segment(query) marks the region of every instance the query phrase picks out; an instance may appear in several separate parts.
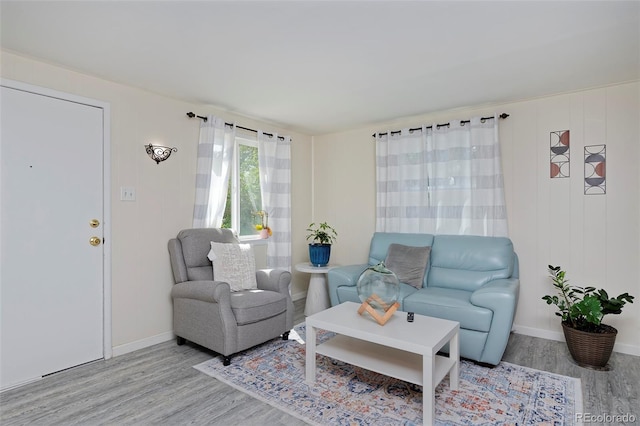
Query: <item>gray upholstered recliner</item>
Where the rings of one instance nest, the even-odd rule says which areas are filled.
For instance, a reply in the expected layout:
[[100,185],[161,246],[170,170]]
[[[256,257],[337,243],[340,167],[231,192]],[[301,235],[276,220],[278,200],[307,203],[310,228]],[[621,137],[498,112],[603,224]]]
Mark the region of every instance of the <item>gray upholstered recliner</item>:
[[231,355],[279,336],[286,340],[293,325],[294,308],[289,291],[291,273],[285,270],[260,270],[256,272],[258,290],[250,290],[231,292],[228,283],[215,280],[212,263],[207,257],[211,247],[211,242],[238,244],[238,240],[230,229],[189,229],[180,231],[175,239],[171,239],[168,244],[175,284],[172,289],[174,330],[179,346],[187,340],[212,350],[222,355],[224,364],[229,366]]

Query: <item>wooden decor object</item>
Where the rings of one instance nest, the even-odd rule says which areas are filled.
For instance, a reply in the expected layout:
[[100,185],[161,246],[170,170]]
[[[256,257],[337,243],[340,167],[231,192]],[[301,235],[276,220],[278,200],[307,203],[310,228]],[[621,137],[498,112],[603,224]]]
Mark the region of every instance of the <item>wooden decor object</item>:
[[[383,326],[390,319],[393,314],[400,306],[397,300],[394,304],[389,305],[376,295],[376,294],[372,294],[362,303],[357,312],[361,315],[366,311],[375,319],[377,323]],[[369,302],[374,302],[380,306],[384,309],[384,315],[380,315],[379,311],[372,307]]]

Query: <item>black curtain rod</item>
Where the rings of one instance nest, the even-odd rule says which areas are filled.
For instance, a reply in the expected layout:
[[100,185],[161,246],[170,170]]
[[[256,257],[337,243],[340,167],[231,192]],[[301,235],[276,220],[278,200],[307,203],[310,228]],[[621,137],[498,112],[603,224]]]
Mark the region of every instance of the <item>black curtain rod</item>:
[[[209,119],[205,116],[199,116],[192,112],[187,112],[186,115],[190,118],[197,118],[201,119],[205,122]],[[252,132],[257,133],[257,130],[252,129],[237,125],[234,127],[244,130]],[[273,138],[273,134],[269,133],[263,132],[263,134],[268,136]],[[227,126],[232,126],[235,124],[225,122],[226,127]],[[286,139],[283,137],[278,135],[278,139],[282,140]]]
[[205,122],[207,122],[208,118],[205,116],[199,116],[192,112],[187,112],[186,115],[190,118],[197,118],[201,119]]
[[[504,119],[508,118],[510,114],[503,113],[499,115],[499,118]],[[444,123],[442,124],[437,124],[436,127],[438,128],[448,126],[451,124],[449,123]],[[375,137],[377,135],[383,136],[388,134],[385,132],[383,133],[375,133],[371,136]],[[391,131],[390,134],[392,135],[401,133],[401,129],[397,131]],[[481,120],[485,120],[494,119],[493,115],[490,117],[482,117]],[[419,128],[410,128],[409,131],[413,131],[420,130],[423,128],[421,127],[417,127]],[[470,120],[463,120],[459,123],[463,124],[470,123]],[[434,126],[428,126],[425,128],[430,129],[434,128],[432,127]]]

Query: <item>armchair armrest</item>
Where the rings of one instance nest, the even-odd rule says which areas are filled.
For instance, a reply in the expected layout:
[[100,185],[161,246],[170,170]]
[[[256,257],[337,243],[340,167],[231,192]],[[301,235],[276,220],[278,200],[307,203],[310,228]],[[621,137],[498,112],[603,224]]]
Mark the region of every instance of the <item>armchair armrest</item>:
[[171,294],[171,298],[182,298],[199,300],[211,303],[221,303],[226,301],[226,304],[229,305],[230,293],[230,287],[228,283],[219,281],[188,281],[176,284],[172,287]]
[[257,285],[259,289],[272,291],[287,295],[289,295],[289,285],[291,281],[291,274],[289,271],[282,269],[261,269],[256,272]]
[[287,329],[293,328],[294,314],[294,306],[290,294],[289,286],[291,281],[291,274],[289,271],[282,269],[261,269],[256,272],[257,285],[259,289],[277,292],[285,296],[287,305],[286,324]]
[[337,293],[338,287],[345,286],[356,286],[358,279],[364,270],[370,266],[367,264],[360,264],[356,265],[351,265],[332,268],[328,271],[328,286],[331,305],[334,306],[340,303]]

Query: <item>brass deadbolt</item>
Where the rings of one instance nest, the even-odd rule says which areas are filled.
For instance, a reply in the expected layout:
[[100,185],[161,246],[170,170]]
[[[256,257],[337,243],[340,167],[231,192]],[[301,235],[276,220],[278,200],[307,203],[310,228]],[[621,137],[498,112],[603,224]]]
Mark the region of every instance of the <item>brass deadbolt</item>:
[[90,227],[95,228],[97,228],[100,224],[99,220],[95,219],[92,219],[89,223]]

